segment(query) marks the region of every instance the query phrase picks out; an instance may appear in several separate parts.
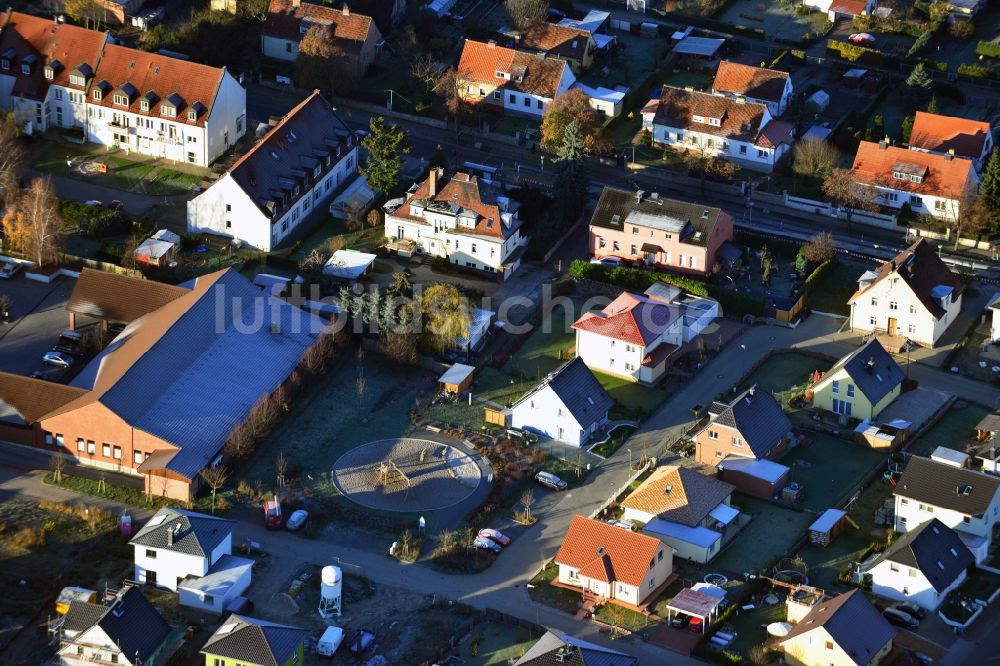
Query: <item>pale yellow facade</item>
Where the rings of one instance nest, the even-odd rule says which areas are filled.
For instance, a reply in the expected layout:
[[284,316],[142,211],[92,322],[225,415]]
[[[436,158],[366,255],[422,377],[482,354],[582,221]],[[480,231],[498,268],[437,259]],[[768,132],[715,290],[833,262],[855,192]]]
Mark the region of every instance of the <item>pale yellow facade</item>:
[[[815,407],[837,413],[844,413],[842,408],[835,409],[834,399],[851,404],[849,416],[862,420],[866,419],[873,420],[884,409],[898,397],[901,391],[901,383],[895,387],[873,406],[870,401],[864,393],[858,389],[845,369],[841,369],[825,377],[814,387],[813,403]],[[834,390],[834,381],[838,382],[836,394]]]
[[782,645],[785,655],[784,662],[793,666],[873,666],[881,661],[890,652],[892,645],[891,639],[869,662],[860,663],[847,653],[840,646],[830,635],[822,626],[784,641]]

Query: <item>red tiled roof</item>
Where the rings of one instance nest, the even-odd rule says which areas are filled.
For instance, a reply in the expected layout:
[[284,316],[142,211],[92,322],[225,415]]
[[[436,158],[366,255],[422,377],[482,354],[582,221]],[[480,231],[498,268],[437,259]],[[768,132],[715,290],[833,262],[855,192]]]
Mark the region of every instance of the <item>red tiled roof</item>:
[[304,21],[309,25],[326,25],[332,27],[334,38],[340,47],[346,50],[359,50],[373,30],[379,32],[371,17],[354,13],[348,10],[307,3],[301,3],[297,8],[291,0],[270,0],[267,17],[264,28],[264,35],[295,41],[299,41],[304,35],[301,26]]
[[854,16],[858,16],[863,15],[868,6],[868,0],[833,0],[830,6],[830,11],[834,11],[843,14]]
[[768,148],[776,148],[782,144],[786,144],[790,145],[794,143],[794,131],[795,127],[794,123],[782,120],[773,120],[766,125],[762,129],[755,142],[755,145]]
[[586,313],[573,324],[573,329],[591,332],[606,337],[645,347],[656,340],[679,316],[678,308],[627,292],[624,292],[600,312]]
[[934,114],[921,111],[916,111],[909,142],[909,146],[935,152],[946,153],[953,149],[958,157],[978,158],[982,155],[987,138],[990,133],[990,126],[988,122]]
[[656,556],[658,550],[665,547],[659,540],[640,533],[632,532],[600,521],[578,516],[574,516],[555,558],[555,563],[578,569],[582,575],[609,582],[619,581],[634,586],[640,585]]
[[431,198],[430,193],[430,177],[420,184],[414,192],[407,197],[406,202],[393,213],[394,217],[399,217],[426,224],[426,219],[410,214],[410,207],[412,203],[430,200],[442,204],[453,204],[477,214],[476,224],[474,228],[456,228],[454,232],[506,238],[517,226],[505,226],[501,217],[502,212],[497,198],[499,193],[474,175],[462,172],[458,172],[448,176],[441,172],[437,180],[437,193]]
[[[767,107],[763,104],[738,100],[721,96],[664,86],[661,93],[660,103],[654,119],[654,124],[746,141],[754,141],[759,133]],[[694,116],[721,120],[719,126],[704,122],[696,122]]]
[[[204,126],[210,114],[225,71],[222,69],[116,45],[108,44],[95,72],[93,90],[105,83],[101,101],[93,98],[93,91],[89,93],[88,102],[112,109],[120,109],[140,115],[158,118],[166,118],[177,123]],[[122,90],[128,84],[132,90],[127,107],[114,104],[114,92]],[[176,116],[166,116],[161,111],[161,105],[169,100],[176,105]],[[188,120],[188,111],[191,107],[196,109],[195,120]],[[149,111],[142,110],[140,102],[146,98],[149,102]]]
[[[458,72],[464,80],[475,83],[480,83],[551,99],[557,95],[560,83],[565,75],[567,64],[562,60],[517,51],[490,43],[485,43],[466,39],[458,66]],[[499,78],[497,72],[505,73],[510,78]]]
[[727,61],[722,61],[719,65],[712,87],[717,91],[743,95],[757,99],[762,99],[773,102],[779,102],[782,97],[789,74],[784,72]]
[[[0,52],[10,59],[10,69],[5,74],[16,77],[11,94],[40,101],[45,98],[49,85],[53,84],[82,90],[85,86],[69,86],[69,72],[84,64],[92,71],[97,65],[106,37],[104,33],[12,11],[0,37]],[[28,56],[34,56],[36,62],[30,66],[30,74],[22,74],[22,65]],[[53,79],[47,81],[45,74],[45,65],[54,65]]]
[[588,42],[593,38],[587,31],[547,22],[537,22],[522,31],[519,46],[527,49],[541,51],[563,57],[582,60],[586,52]]
[[[965,159],[908,150],[900,147],[862,141],[859,146],[852,169],[856,180],[871,185],[897,190],[940,196],[953,199],[960,199],[969,185],[971,175],[974,171],[972,162]],[[901,168],[924,170],[924,174],[921,183],[893,178],[893,172]]]

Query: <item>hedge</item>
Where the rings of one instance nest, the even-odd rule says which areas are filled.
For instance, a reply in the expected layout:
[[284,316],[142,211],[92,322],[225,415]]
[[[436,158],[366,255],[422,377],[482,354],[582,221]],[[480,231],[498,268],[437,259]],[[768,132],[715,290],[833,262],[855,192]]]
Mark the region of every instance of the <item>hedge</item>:
[[1000,58],[1000,44],[995,44],[988,41],[979,41],[976,48],[976,53],[985,57]]
[[594,263],[576,258],[569,267],[569,275],[575,279],[588,279],[618,286],[631,291],[643,292],[656,282],[662,282],[676,286],[688,293],[700,296],[708,296],[708,287],[704,282],[695,278],[679,275],[662,273],[621,266],[612,267]]
[[958,74],[981,78],[995,78],[996,73],[992,68],[981,66],[963,63],[958,65]]
[[614,267],[591,263],[589,261],[577,259],[572,262],[569,268],[569,275],[575,279],[588,279],[620,287],[625,290],[642,293],[654,283],[659,282],[674,285],[686,292],[698,296],[708,296],[718,301],[724,314],[749,314],[755,316],[762,316],[764,312],[764,299],[761,295],[739,293],[720,286],[709,284],[698,278],[675,274],[650,271],[620,266]]
[[881,52],[851,43],[837,41],[830,38],[827,42],[827,51],[833,54],[851,62],[862,62],[870,64],[887,64],[889,59]]

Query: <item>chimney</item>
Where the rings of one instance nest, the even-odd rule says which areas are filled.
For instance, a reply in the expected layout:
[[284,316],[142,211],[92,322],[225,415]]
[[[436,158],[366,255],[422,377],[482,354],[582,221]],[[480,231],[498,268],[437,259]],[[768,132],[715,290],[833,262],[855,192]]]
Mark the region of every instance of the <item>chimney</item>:
[[429,173],[428,178],[428,194],[431,198],[437,195],[438,189],[438,168],[432,168]]
[[943,156],[946,161],[950,161],[954,159],[955,155],[955,153],[954,149],[949,149],[947,154]]
[[174,538],[174,530],[173,526],[169,526],[167,533],[167,546],[173,546]]
[[350,16],[350,11],[349,6],[345,3],[342,8],[342,12],[344,16]]
[[496,41],[491,39],[487,43],[489,48],[495,48],[496,46]]
[[295,8],[299,8],[301,5],[301,0],[292,0],[292,7]]
[[888,141],[887,139],[883,139],[883,140],[879,142],[879,149],[882,150],[886,150],[888,146]]
[[897,269],[897,265],[895,259],[894,259],[890,261],[890,267],[892,272],[895,272]]

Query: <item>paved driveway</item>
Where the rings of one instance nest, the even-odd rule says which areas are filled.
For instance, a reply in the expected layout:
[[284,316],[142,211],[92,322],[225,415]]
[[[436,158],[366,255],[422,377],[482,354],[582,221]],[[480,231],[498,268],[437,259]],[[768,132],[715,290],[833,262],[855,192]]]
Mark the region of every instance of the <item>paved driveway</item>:
[[68,319],[64,306],[76,281],[61,276],[54,284],[46,284],[27,279],[22,273],[14,278],[0,282],[0,292],[10,295],[13,300],[11,323],[0,325],[0,370],[17,374],[28,374],[42,367],[40,357],[54,345],[60,331],[68,326]]

